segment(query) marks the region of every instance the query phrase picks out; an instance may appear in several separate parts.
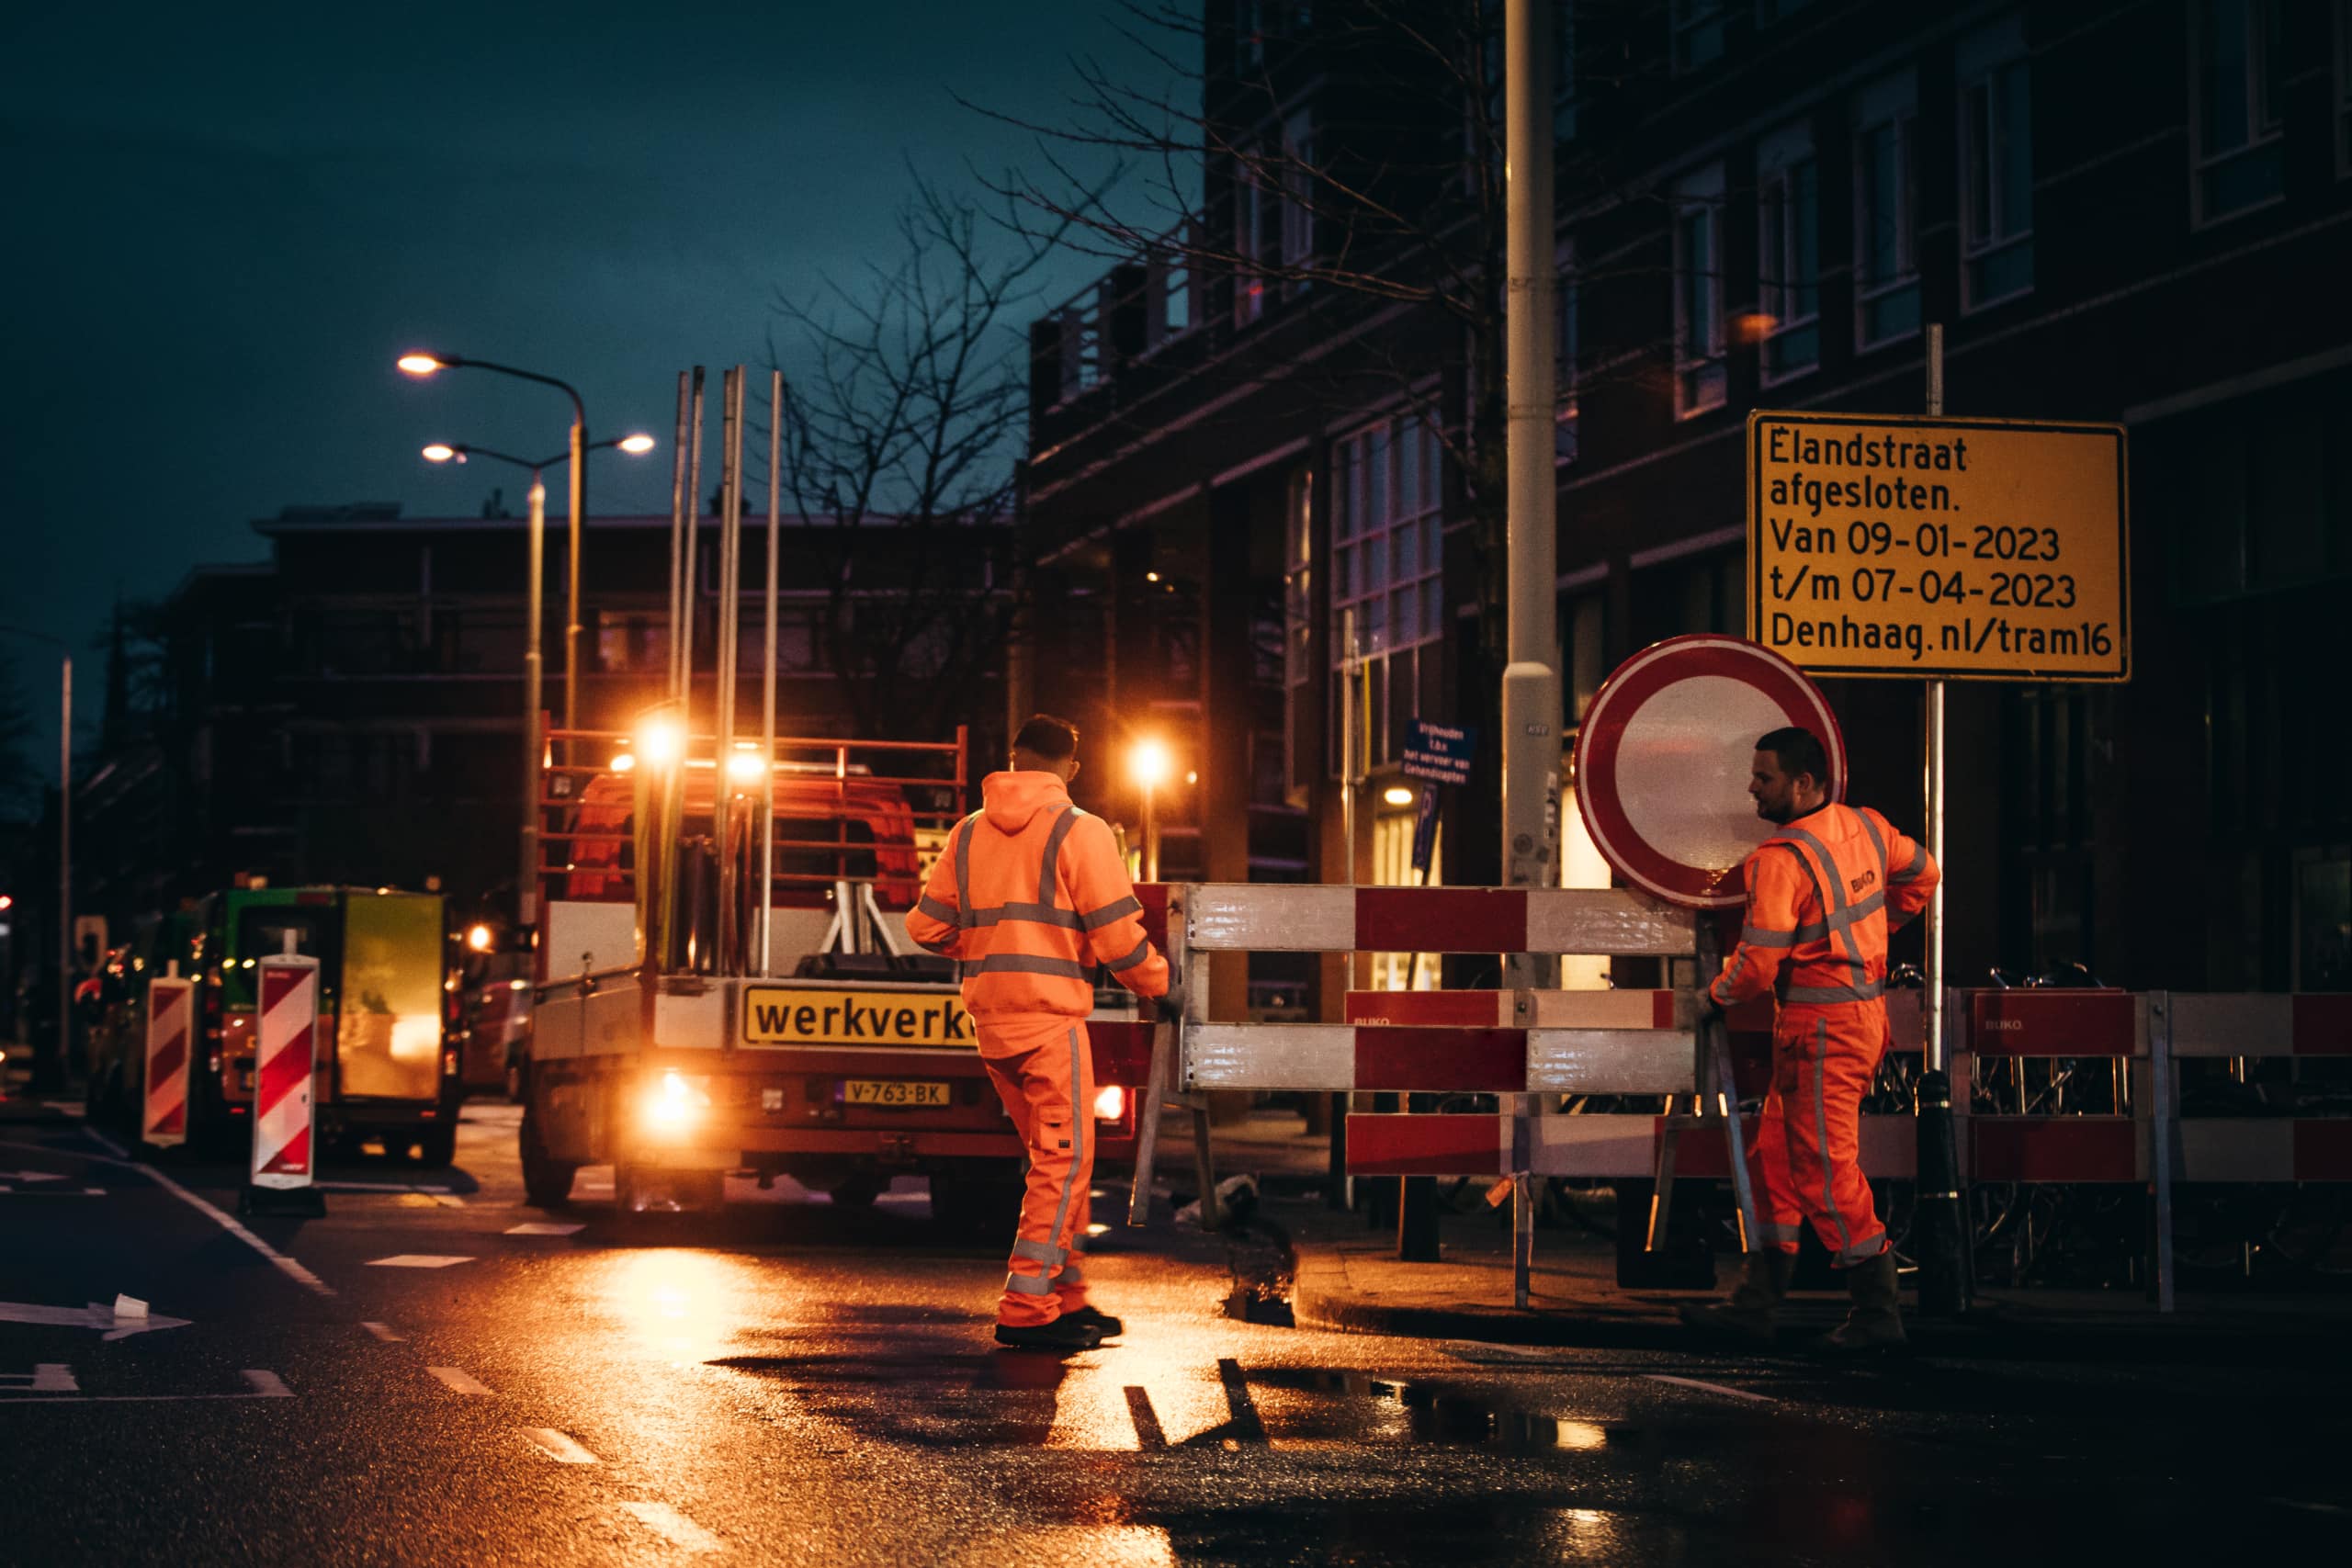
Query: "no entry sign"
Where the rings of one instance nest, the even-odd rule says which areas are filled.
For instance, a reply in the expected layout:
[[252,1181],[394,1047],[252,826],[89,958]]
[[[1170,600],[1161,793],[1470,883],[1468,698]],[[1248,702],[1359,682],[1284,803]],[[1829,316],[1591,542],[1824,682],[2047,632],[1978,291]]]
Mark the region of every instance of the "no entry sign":
[[1829,753],[1831,799],[1842,798],[1847,768],[1841,733],[1825,697],[1790,661],[1752,642],[1723,635],[1680,637],[1651,646],[1620,667],[1596,694],[1580,729],[1575,755],[1578,809],[1604,858],[1633,885],[1674,903],[1696,909],[1741,904],[1745,891],[1732,872],[1773,827],[1757,817],[1747,791],[1756,739],[1772,729],[1795,725],[1814,732]]

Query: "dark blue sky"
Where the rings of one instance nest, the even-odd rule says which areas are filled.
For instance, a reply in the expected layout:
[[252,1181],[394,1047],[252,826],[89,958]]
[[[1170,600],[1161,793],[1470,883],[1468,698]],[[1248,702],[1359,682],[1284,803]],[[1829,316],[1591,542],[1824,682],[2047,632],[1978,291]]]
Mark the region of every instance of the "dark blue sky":
[[[598,436],[641,426],[663,435],[663,453],[641,460],[599,456],[593,509],[666,511],[674,372],[691,363],[760,362],[773,293],[894,257],[892,211],[908,188],[906,164],[956,186],[967,163],[992,171],[1030,156],[1024,137],[957,107],[950,90],[1050,121],[1069,85],[1069,56],[1091,51],[1158,86],[1158,70],[1116,35],[1112,0],[967,0],[961,4],[498,4],[123,6],[15,6],[0,24],[0,165],[8,169],[0,453],[0,620],[87,644],[115,597],[165,594],[193,563],[263,555],[246,524],[289,502],[397,500],[412,513],[472,513],[505,473],[430,468],[415,454],[427,439],[468,440],[527,455],[560,450],[569,415],[560,395],[478,373],[413,384],[390,367],[397,352],[422,344],[547,370],[580,385]],[[49,653],[17,644],[28,685],[50,692]],[[1055,287],[1075,292],[1101,265],[1070,257]]]

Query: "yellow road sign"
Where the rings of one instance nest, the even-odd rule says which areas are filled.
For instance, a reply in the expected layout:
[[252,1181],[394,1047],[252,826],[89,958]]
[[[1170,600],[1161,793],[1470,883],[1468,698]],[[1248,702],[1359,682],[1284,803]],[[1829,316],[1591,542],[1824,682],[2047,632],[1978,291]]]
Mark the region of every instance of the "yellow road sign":
[[1816,675],[2089,682],[2128,680],[2130,669],[2129,574],[2125,434],[2119,425],[1758,411],[1748,417],[1748,637]]

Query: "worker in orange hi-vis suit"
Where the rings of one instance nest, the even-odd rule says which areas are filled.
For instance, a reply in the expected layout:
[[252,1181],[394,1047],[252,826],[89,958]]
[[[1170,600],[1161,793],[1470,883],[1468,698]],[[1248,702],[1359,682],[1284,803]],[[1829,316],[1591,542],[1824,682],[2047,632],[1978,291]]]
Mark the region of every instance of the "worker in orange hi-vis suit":
[[1845,1275],[1853,1305],[1846,1322],[1815,1343],[1824,1352],[1849,1353],[1902,1344],[1895,1259],[1859,1160],[1860,1108],[1890,1039],[1883,1000],[1889,931],[1926,908],[1941,874],[1922,846],[1895,831],[1878,812],[1832,803],[1826,750],[1813,733],[1791,727],[1768,733],[1758,741],[1749,789],[1758,815],[1780,828],[1743,863],[1747,904],[1741,940],[1708,988],[1707,1002],[1719,1010],[1772,991],[1777,999],[1770,1086],[1748,1161],[1763,1235],[1752,1243],[1745,1279],[1725,1302],[1683,1307],[1684,1322],[1755,1344],[1772,1341],[1774,1311],[1790,1287],[1803,1223],[1810,1222]]
[[1121,1323],[1089,1304],[1078,1246],[1087,1224],[1094,1147],[1094,1081],[1085,1018],[1093,1006],[1092,970],[1104,965],[1134,993],[1168,1001],[1170,967],[1144,933],[1141,905],[1108,825],[1072,805],[1066,787],[1078,772],[1076,728],[1041,714],[1025,722],[1013,741],[1010,769],[982,781],[983,808],[955,828],[906,926],[918,944],[963,963],[962,994],[989,1073],[1029,1153],[1026,1189],[994,1337],[1005,1347],[1068,1351],[1089,1348],[1121,1331]]

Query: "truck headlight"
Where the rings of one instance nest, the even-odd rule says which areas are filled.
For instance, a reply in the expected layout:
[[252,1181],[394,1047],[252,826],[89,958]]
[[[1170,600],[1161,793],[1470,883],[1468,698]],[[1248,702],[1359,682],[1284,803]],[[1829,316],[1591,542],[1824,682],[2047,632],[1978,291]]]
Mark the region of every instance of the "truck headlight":
[[711,1102],[705,1084],[673,1072],[666,1072],[650,1086],[643,1106],[645,1122],[649,1130],[660,1134],[681,1134],[699,1123]]

